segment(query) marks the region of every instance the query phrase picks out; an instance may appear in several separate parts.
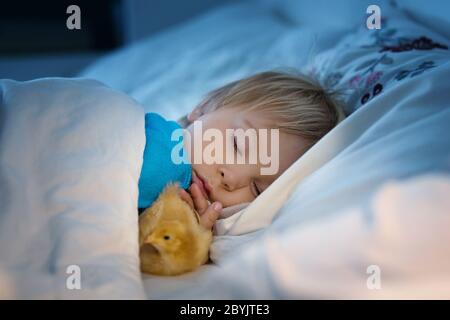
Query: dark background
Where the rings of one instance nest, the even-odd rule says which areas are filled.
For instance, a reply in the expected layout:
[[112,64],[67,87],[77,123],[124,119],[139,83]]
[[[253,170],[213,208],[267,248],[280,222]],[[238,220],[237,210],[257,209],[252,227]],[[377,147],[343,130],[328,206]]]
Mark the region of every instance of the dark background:
[[[124,38],[122,26],[124,22],[120,13],[121,2],[117,0],[107,1],[73,1],[60,0],[52,2],[38,1],[10,1],[1,5],[0,18],[0,55],[15,55],[35,53],[87,51],[92,50],[110,50],[123,44]],[[70,15],[66,13],[66,8],[72,4],[77,4],[81,10],[82,30],[70,31],[66,28],[66,20]]]
[[[18,80],[25,80],[47,76],[74,76],[82,69],[103,55],[123,46],[129,45],[158,32],[180,24],[218,6],[233,2],[246,0],[83,0],[49,0],[37,1],[13,0],[0,3],[0,78],[10,78]],[[81,30],[69,30],[66,26],[66,20],[71,15],[66,13],[66,8],[72,4],[78,5],[81,10]]]

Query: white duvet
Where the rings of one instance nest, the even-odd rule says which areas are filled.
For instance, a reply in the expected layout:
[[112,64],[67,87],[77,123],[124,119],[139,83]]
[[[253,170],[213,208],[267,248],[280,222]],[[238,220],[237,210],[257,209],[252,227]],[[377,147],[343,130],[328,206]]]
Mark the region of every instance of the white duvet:
[[[137,181],[139,177],[145,140],[143,109],[132,99],[108,88],[96,81],[77,79],[44,79],[28,82],[0,81],[0,264],[0,298],[143,298],[143,289],[139,274],[137,235]],[[81,289],[71,289],[76,282],[71,276],[81,275]],[[75,274],[73,265],[81,272]]]

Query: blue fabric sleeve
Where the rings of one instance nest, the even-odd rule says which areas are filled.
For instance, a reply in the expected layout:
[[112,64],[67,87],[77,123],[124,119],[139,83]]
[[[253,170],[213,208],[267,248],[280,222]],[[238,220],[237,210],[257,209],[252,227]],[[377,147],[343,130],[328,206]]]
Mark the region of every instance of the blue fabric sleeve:
[[[176,164],[172,161],[171,157],[172,149],[177,145],[182,144],[182,137],[177,141],[172,141],[171,136],[173,131],[182,127],[174,121],[169,121],[155,113],[147,113],[145,116],[145,125],[146,143],[144,151],[142,168],[139,183],[139,191],[138,208],[144,208],[149,207],[157,198],[168,182],[178,182],[182,188],[186,189],[190,186],[192,169],[190,164],[186,163]],[[182,153],[186,151],[182,148]]]

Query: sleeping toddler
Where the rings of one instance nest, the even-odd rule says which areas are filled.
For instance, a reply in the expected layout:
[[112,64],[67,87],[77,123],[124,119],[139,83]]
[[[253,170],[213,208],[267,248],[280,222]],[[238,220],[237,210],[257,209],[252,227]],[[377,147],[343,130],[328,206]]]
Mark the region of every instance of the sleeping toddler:
[[[146,142],[143,165],[139,182],[139,207],[141,211],[150,206],[168,182],[178,182],[180,186],[180,196],[198,212],[201,218],[201,223],[207,228],[211,228],[220,215],[223,208],[230,208],[251,202],[263,192],[294,162],[334,127],[342,117],[341,109],[330,93],[312,79],[303,75],[280,72],[264,72],[228,84],[209,93],[204,100],[187,115],[178,122],[166,120],[154,113],[146,114]],[[182,149],[178,152],[185,161],[174,161],[174,153],[181,141],[174,139],[174,131],[185,128],[181,137]],[[203,155],[208,154],[214,159],[198,159],[197,154]],[[244,133],[243,139],[238,139],[238,133]],[[254,150],[263,154],[252,156]],[[268,158],[277,164],[268,163]],[[241,161],[234,161],[239,157]]]

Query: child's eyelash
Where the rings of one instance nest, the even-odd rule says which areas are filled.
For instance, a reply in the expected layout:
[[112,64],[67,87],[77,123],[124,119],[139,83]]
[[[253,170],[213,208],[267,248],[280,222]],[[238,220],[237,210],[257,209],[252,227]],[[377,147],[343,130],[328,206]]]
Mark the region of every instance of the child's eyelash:
[[237,143],[236,136],[233,136],[233,140],[234,146],[235,151],[239,151],[237,145]]
[[255,182],[253,182],[253,185],[257,195],[258,197],[261,193],[260,189],[258,188]]

